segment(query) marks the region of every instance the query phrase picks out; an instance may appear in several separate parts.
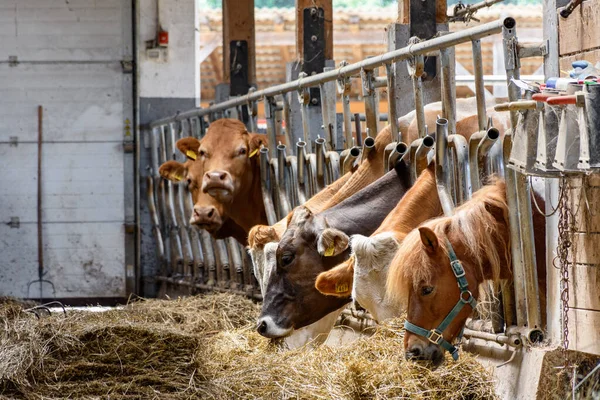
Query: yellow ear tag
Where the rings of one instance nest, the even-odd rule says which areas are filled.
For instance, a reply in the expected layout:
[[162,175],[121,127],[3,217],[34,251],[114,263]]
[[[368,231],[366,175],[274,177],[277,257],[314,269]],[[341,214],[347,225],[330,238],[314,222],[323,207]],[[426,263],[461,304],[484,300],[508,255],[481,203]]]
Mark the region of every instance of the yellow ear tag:
[[258,150],[259,149],[256,149],[249,154],[249,158],[251,158],[257,154]]
[[329,257],[334,255],[334,247],[332,246],[328,248],[325,251],[324,256]]
[[171,177],[171,178],[176,181],[180,181],[184,178],[180,175],[176,174],[172,174]]
[[346,283],[341,283],[343,284],[336,283],[335,288],[336,293],[345,293],[349,291],[349,285]]
[[195,152],[191,150],[187,150],[186,152],[186,156],[191,159],[194,160],[198,159],[197,158],[197,156]]

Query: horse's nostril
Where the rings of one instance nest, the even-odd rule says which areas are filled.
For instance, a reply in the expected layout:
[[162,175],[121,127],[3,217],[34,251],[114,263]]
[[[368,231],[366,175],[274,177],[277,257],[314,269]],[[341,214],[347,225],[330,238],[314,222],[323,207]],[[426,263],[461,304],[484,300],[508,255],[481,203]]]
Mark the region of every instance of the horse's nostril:
[[413,347],[405,353],[405,357],[407,360],[414,359],[418,359],[422,356],[422,352],[420,348],[418,347]]
[[267,325],[266,321],[263,321],[258,325],[257,330],[259,334],[263,334],[265,333],[267,329]]

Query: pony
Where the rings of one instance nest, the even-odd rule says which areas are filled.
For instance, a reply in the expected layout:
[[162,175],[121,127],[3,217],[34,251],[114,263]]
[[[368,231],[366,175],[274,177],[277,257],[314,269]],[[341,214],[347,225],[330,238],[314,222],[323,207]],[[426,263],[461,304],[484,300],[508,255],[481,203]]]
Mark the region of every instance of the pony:
[[[457,358],[456,348],[451,344],[460,334],[480,295],[480,284],[486,280],[497,281],[513,278],[510,254],[510,233],[505,180],[496,179],[493,183],[482,188],[474,194],[473,198],[456,209],[453,216],[432,219],[409,233],[401,243],[390,265],[386,289],[386,299],[407,311],[404,341],[405,355],[407,359],[425,360],[432,361],[435,366],[440,365],[444,361],[443,348],[449,351]],[[542,214],[534,214],[535,241],[541,299],[545,299],[545,222]]]

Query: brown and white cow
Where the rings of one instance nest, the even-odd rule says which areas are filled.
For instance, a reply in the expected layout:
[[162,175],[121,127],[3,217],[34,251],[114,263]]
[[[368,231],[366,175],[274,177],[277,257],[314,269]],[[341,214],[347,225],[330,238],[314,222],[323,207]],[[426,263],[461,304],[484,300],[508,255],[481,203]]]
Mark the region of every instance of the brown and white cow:
[[336,241],[321,233],[328,228],[334,228],[352,234],[371,234],[380,224],[410,186],[410,171],[404,162],[400,162],[394,169],[372,184],[335,206],[320,213],[314,214],[304,207],[296,207],[276,250],[276,268],[268,278],[266,283],[262,309],[258,324],[258,330],[261,335],[272,338],[288,336],[296,329],[312,324],[324,316],[340,308],[349,302],[349,298],[328,297],[318,292],[314,286],[314,280],[318,274],[339,264],[348,257],[347,244]]

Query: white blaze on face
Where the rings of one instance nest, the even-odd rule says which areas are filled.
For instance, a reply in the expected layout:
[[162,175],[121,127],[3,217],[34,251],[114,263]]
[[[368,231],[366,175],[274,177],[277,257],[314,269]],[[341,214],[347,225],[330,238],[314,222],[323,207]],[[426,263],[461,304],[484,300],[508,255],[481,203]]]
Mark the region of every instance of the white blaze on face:
[[[309,343],[314,344],[319,344],[324,342],[327,338],[341,312],[346,307],[343,307],[338,310],[332,312],[314,323],[302,328],[292,331],[292,333],[284,339],[286,346],[291,349],[301,347]],[[266,243],[262,250],[254,249],[250,249],[250,253],[253,263],[255,271],[263,296],[266,290],[266,286],[270,279],[276,268],[276,251],[278,246],[278,242]],[[283,334],[287,334],[287,331],[279,331],[270,317],[265,317],[265,321],[271,328],[272,333]]]
[[359,235],[353,235],[351,241],[352,250],[355,257],[353,288],[352,298],[369,311],[378,322],[398,316],[403,311],[398,306],[387,301],[385,297],[387,277],[389,266],[399,246],[398,242],[395,238],[393,233],[386,232],[370,237]]

